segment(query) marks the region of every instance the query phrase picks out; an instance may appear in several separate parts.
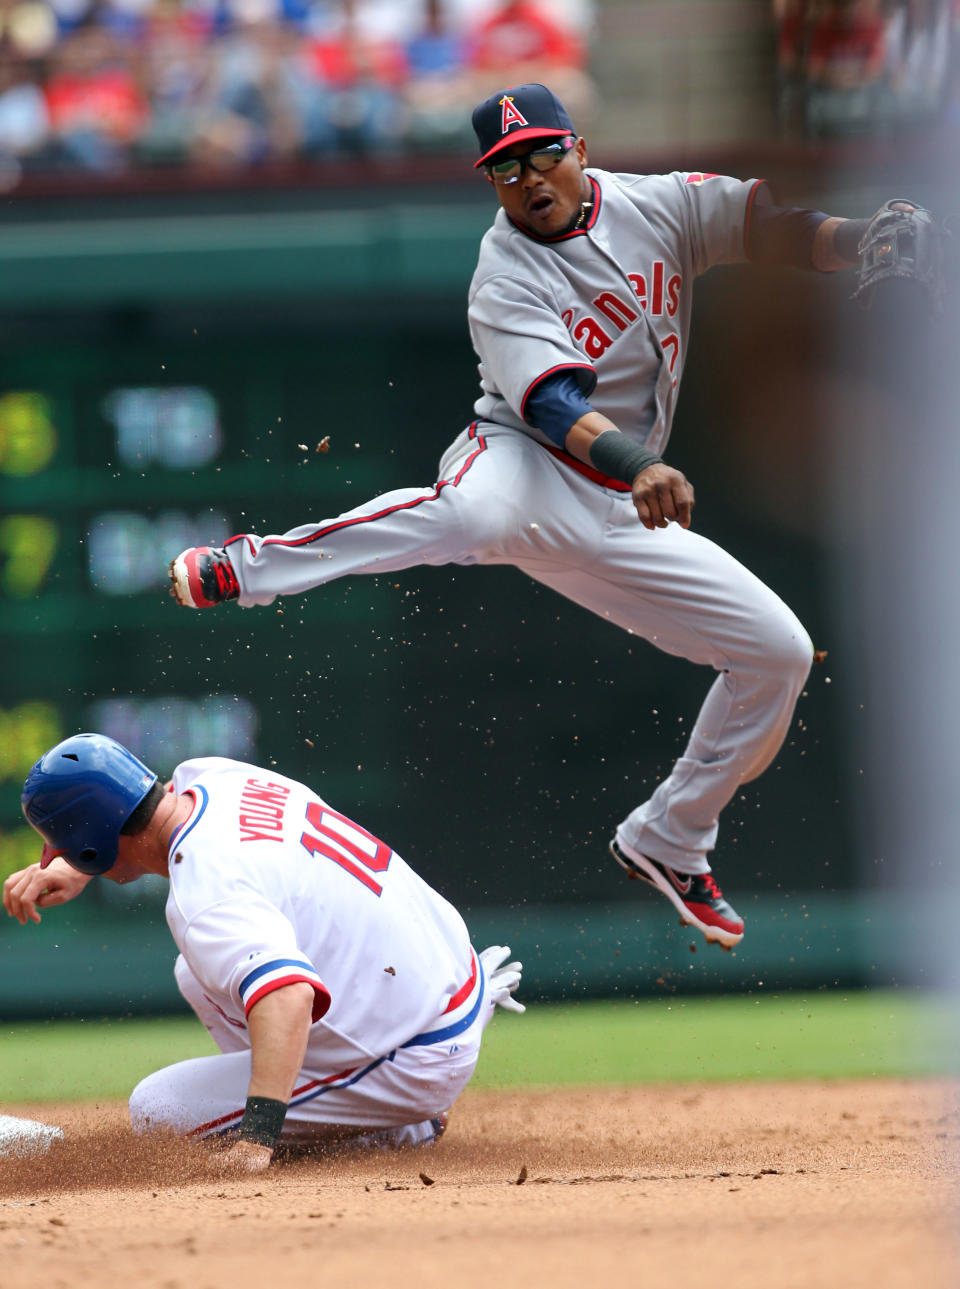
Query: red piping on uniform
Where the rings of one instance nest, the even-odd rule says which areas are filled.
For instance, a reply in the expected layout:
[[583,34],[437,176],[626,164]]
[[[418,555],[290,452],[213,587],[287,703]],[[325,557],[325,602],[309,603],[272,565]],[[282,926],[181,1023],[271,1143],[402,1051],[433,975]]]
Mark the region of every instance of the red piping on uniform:
[[743,249],[745,257],[749,258],[748,250],[750,238],[750,226],[752,213],[755,197],[761,186],[768,181],[759,178],[755,183],[749,195],[745,213],[744,228],[744,244]]
[[601,200],[601,190],[599,185],[592,177],[588,176],[593,192],[593,204],[590,217],[582,227],[572,229],[568,232],[548,237],[542,237],[518,223],[508,215],[507,217],[516,229],[536,242],[547,244],[555,243],[585,234],[594,227],[599,216]]
[[593,383],[591,390],[596,384],[596,374],[594,369],[590,364],[582,363],[566,363],[557,365],[547,370],[537,377],[528,387],[521,400],[520,412],[522,419],[526,420],[526,406],[530,396],[537,386],[550,376],[560,371],[573,371],[583,369],[589,371],[593,377]]
[[190,1131],[189,1136],[193,1137],[210,1131],[234,1119],[240,1118],[244,1114],[245,1110],[239,1109],[222,1116],[217,1119],[201,1125]]
[[592,481],[615,491],[631,493],[633,488],[622,481],[608,477],[598,470],[559,448],[548,444],[540,444],[563,464],[572,468]]
[[268,994],[276,989],[295,983],[308,983],[314,990],[314,999],[312,1015],[312,1024],[323,1017],[331,1005],[331,997],[328,989],[324,986],[318,984],[316,980],[304,974],[292,974],[266,983],[262,986],[250,997],[245,1006],[245,1016],[249,1017],[249,1013],[255,1004]]
[[[193,803],[187,817],[176,829],[172,835],[170,841],[168,848],[168,853],[174,849],[177,839],[190,822],[197,807],[198,803],[196,790],[192,788],[188,788],[180,795],[190,797]],[[173,791],[173,782],[171,781],[168,791]]]
[[[471,950],[472,970],[469,978],[453,996],[442,1014],[446,1014],[456,1009],[468,998],[476,985],[479,966],[475,951]],[[293,1089],[291,1100],[316,1087],[334,1083],[353,1074],[357,1066],[322,1079],[309,1080],[302,1085]],[[192,1137],[202,1135],[243,1116],[244,1109],[238,1109],[216,1119],[203,1124],[192,1130],[188,1135]],[[288,978],[278,984],[292,983]],[[326,998],[329,1007],[329,993]]]
[[[295,1087],[290,1099],[317,1086],[334,1083],[353,1074],[357,1066],[322,1079],[311,1080],[299,1087]],[[208,1132],[227,1123],[232,1120],[241,1118],[246,1111],[243,1109],[238,1109],[224,1115],[217,1119],[201,1125],[191,1131],[188,1136],[197,1136]]]
[[[266,539],[260,545],[274,545],[281,544],[293,547],[304,546],[325,538],[336,532],[359,524],[372,522],[404,510],[413,509],[424,503],[436,500],[443,488],[450,486],[456,487],[478,457],[487,447],[486,440],[476,432],[477,421],[469,426],[469,437],[476,439],[478,447],[470,454],[453,480],[441,480],[430,493],[401,504],[389,507],[375,514],[356,517],[334,523],[300,539],[288,541],[282,538]],[[224,547],[241,540],[251,541],[247,534],[238,534],[231,537],[224,543]]]
[[443,1013],[444,1015],[458,1008],[469,996],[476,984],[478,969],[476,954],[471,950],[472,962],[472,970],[469,978],[451,998]]
[[295,1088],[291,1094],[291,1100],[296,1096],[308,1091],[315,1087],[331,1084],[351,1076],[356,1072],[357,1067],[351,1067],[351,1068],[333,1075],[320,1079],[309,1080],[304,1084]]
[[229,1016],[223,1008],[213,999],[208,994],[204,993],[203,996],[207,1003],[230,1025],[241,1030],[246,1028],[244,1023]]

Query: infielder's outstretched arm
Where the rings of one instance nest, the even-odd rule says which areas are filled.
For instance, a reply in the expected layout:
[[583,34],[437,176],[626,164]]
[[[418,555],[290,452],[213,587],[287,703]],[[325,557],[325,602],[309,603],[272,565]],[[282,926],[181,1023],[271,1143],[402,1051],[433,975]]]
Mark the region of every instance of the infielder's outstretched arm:
[[[814,239],[812,254],[813,266],[821,272],[835,272],[851,267],[857,260],[857,244],[862,228],[868,221],[853,221],[835,217],[828,217],[817,229]],[[837,234],[843,225],[848,225],[838,239]]]
[[[648,529],[663,527],[671,520],[689,528],[694,500],[694,491],[684,475],[619,431],[618,425],[591,407],[583,390],[564,367],[542,381],[528,400],[529,409],[539,427],[558,443],[566,425],[570,426],[561,442],[568,453],[609,477],[631,484],[634,504],[641,523]],[[774,206],[764,186],[749,220],[745,239],[748,258],[775,263],[789,263],[826,272],[847,268],[857,260],[859,240],[868,221],[842,219],[817,212]]]

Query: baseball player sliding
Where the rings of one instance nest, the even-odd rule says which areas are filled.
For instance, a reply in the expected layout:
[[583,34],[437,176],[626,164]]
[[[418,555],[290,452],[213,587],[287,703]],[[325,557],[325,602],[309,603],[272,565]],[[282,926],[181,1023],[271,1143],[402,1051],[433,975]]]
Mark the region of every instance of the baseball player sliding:
[[393,491],[344,514],[273,536],[235,535],[220,548],[193,547],[171,561],[173,592],[182,605],[202,608],[235,598],[246,608],[357,573],[385,573],[419,564],[508,563],[614,624],[717,673],[683,753],[653,794],[618,823],[610,848],[618,864],[668,897],[685,922],[728,949],[743,938],[743,921],[722,895],[709,865],[720,813],[740,785],[762,773],[781,746],[813,656],[809,635],[781,599],[725,551],[690,529],[695,490],[664,458],[686,356],[694,280],[713,265],[753,260],[831,271],[854,264],[869,220],[845,220],[813,211],[776,206],[765,183],[700,173],[616,174],[589,167],[586,144],[553,92],[537,83],[493,94],[473,112],[482,169],[502,207],[484,238],[469,293],[468,317],[482,385],[474,422],[444,452],[435,486]]
[[100,734],[80,734],[50,749],[29,772],[23,791],[23,813],[45,840],[41,861],[9,876],[3,887],[4,908],[22,923],[41,920],[38,910],[72,900],[96,875],[123,884],[150,872],[169,878],[167,921],[180,952],[174,971],[181,992],[214,1038],[221,1054],[182,1062],[149,1075],[130,1098],[131,1121],[136,1129],[167,1127],[194,1137],[224,1136],[228,1144],[217,1166],[258,1173],[269,1165],[276,1144],[309,1145],[347,1138],[353,1146],[430,1145],[446,1127],[446,1112],[474,1073],[483,1032],[497,1004],[520,1013],[525,1008],[513,998],[522,968],[500,946],[476,953],[461,916],[389,847],[302,784],[270,770],[217,757],[184,761],[166,786],[124,746]]

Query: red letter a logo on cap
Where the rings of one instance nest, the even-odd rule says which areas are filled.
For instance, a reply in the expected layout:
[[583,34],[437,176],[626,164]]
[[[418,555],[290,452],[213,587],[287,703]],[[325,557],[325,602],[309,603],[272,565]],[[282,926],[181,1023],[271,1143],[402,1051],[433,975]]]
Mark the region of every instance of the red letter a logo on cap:
[[525,126],[529,124],[526,119],[522,114],[515,106],[512,98],[505,96],[500,102],[502,109],[502,121],[501,128],[502,134],[506,134],[510,126],[516,124],[520,126]]

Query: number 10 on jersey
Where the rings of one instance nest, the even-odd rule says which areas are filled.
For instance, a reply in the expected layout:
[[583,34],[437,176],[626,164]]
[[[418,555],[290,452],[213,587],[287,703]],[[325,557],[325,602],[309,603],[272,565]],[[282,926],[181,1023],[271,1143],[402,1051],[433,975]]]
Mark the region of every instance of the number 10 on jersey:
[[379,897],[383,887],[370,874],[387,872],[392,852],[389,847],[364,829],[329,807],[312,801],[306,809],[306,818],[313,831],[302,833],[300,841],[311,855],[319,854],[333,861],[357,879]]

